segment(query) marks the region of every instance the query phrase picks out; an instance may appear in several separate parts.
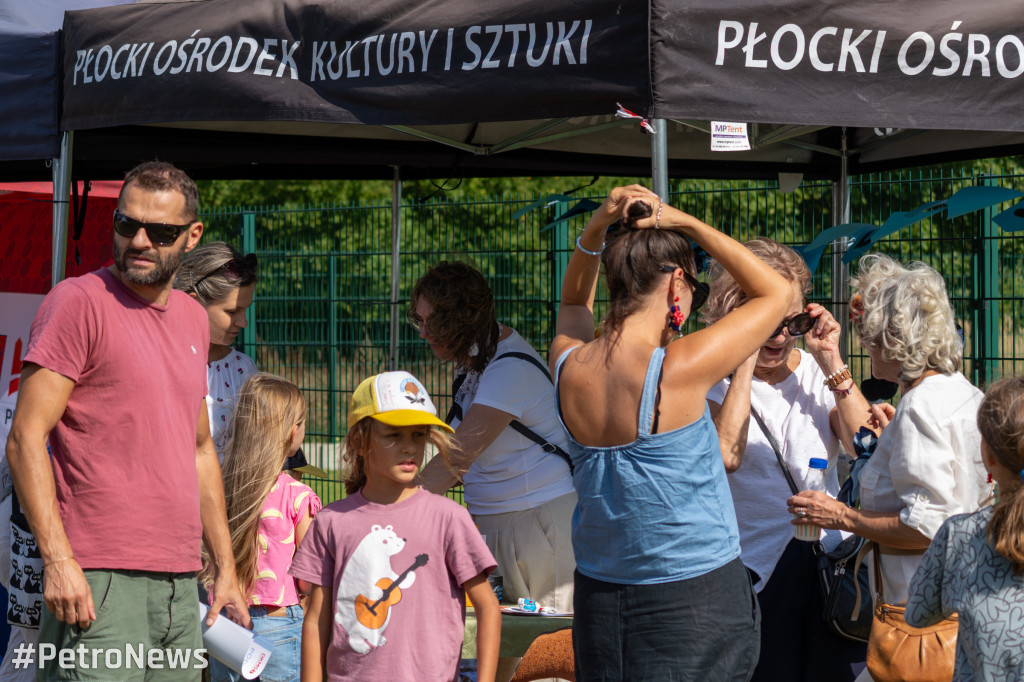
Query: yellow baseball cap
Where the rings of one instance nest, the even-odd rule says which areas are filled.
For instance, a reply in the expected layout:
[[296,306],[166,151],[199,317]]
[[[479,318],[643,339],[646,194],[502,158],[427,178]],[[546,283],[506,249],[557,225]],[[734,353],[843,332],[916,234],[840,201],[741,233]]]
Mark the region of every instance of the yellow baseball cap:
[[352,395],[350,402],[349,417],[349,429],[364,418],[371,417],[383,423],[393,426],[406,426],[427,425],[436,426],[454,434],[450,426],[437,417],[437,411],[424,386],[410,373],[403,371],[391,371],[372,376],[361,382]]

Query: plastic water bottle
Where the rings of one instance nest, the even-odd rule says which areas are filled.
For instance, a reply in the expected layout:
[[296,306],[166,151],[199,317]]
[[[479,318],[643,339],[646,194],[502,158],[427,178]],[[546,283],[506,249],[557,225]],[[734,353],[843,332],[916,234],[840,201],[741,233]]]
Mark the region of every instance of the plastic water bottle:
[[[828,465],[828,460],[820,458],[811,458],[809,462],[808,483],[807,490],[814,490],[822,492],[826,492],[826,472]],[[811,524],[794,525],[794,537],[803,541],[819,541],[821,530],[819,526]]]

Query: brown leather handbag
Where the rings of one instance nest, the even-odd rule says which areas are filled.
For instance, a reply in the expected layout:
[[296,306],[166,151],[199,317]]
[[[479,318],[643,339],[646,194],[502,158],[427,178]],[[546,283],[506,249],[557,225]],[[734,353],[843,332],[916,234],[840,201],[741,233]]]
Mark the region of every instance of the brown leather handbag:
[[912,627],[905,622],[905,607],[885,603],[882,588],[881,572],[879,566],[881,553],[876,542],[875,547],[874,568],[878,597],[874,612],[867,652],[867,668],[875,682],[942,682],[953,678],[958,627],[958,618],[957,614],[925,628]]

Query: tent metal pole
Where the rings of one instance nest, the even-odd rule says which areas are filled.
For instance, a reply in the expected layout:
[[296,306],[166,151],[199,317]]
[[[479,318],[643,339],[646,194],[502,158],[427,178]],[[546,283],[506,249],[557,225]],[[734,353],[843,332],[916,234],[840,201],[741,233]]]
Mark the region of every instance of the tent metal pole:
[[389,354],[388,370],[393,371],[398,368],[398,348],[400,305],[399,297],[400,281],[400,254],[402,190],[400,166],[393,166],[393,175],[392,205],[391,258],[391,300],[390,323]]
[[653,191],[664,201],[669,202],[669,195],[667,139],[668,122],[664,119],[653,119],[651,122],[656,132],[651,136],[652,158],[652,177]]
[[67,248],[71,171],[71,159],[73,143],[73,131],[66,131],[62,134],[60,146],[60,156],[52,161],[52,247],[51,288],[65,278],[65,265]]
[[[845,237],[832,241],[832,313],[836,320],[840,321],[840,334],[839,347],[844,362],[848,362],[850,337],[845,321],[849,319],[848,313],[849,283],[850,278],[849,267],[843,260],[848,243]],[[845,127],[842,134],[842,144],[839,181],[833,184],[833,226],[851,222],[850,191],[848,172],[848,156],[847,137]]]

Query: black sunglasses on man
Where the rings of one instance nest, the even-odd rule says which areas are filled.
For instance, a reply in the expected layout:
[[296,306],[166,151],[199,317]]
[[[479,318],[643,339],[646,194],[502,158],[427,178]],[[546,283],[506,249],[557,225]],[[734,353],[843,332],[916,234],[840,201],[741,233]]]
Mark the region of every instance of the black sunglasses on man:
[[182,225],[178,225],[162,223],[148,223],[139,221],[123,214],[115,208],[113,215],[113,226],[116,233],[121,236],[130,239],[136,235],[139,229],[145,229],[149,240],[155,244],[165,246],[175,243],[181,233],[193,225],[195,221]]

